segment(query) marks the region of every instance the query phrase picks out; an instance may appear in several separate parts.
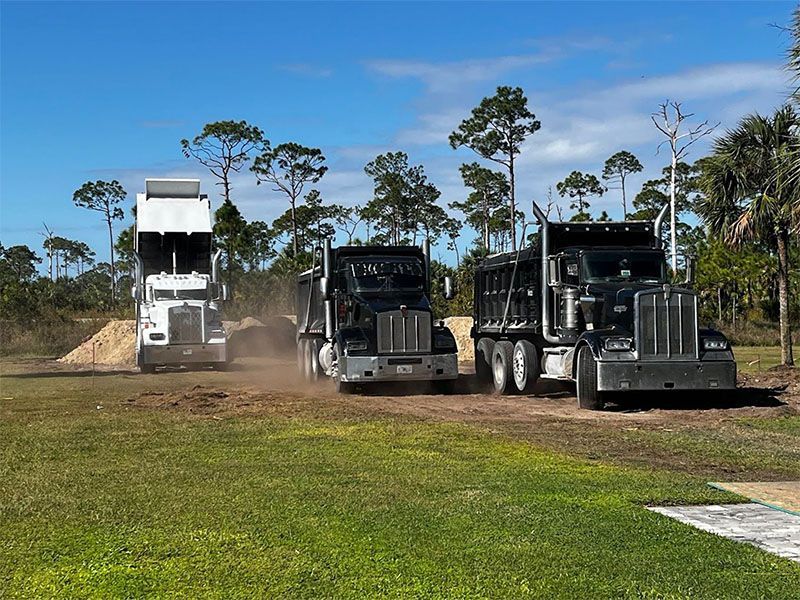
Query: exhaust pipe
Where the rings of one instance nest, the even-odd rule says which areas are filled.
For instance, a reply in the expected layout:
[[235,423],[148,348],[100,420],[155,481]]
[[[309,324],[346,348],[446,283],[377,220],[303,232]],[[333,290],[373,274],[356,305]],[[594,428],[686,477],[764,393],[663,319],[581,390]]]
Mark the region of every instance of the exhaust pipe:
[[138,298],[137,303],[142,301],[142,287],[144,275],[144,268],[143,259],[135,250],[132,255],[134,260],[134,279]]
[[669,210],[670,205],[668,202],[660,211],[657,216],[654,223],[654,232],[656,248],[663,248],[662,231],[662,225],[668,210]]
[[222,249],[217,249],[212,259],[212,282],[217,283],[219,275],[219,264],[222,253]]
[[426,276],[426,280],[427,292],[430,296],[431,292],[431,274],[430,241],[427,237],[422,243],[422,250],[424,257]]
[[[322,252],[322,274],[327,280],[329,286],[331,285],[332,269],[332,258],[331,241],[329,238],[324,241]],[[334,333],[334,304],[332,299],[326,297],[324,301],[325,317],[325,336],[327,340],[332,340]],[[313,283],[313,270],[311,277]],[[330,289],[328,293],[330,296]]]
[[541,227],[541,289],[542,333],[545,340],[551,343],[561,343],[560,338],[551,334],[550,330],[549,307],[549,302],[550,298],[548,281],[549,279],[548,271],[549,243],[549,221],[544,213],[533,200],[532,205],[533,212]]

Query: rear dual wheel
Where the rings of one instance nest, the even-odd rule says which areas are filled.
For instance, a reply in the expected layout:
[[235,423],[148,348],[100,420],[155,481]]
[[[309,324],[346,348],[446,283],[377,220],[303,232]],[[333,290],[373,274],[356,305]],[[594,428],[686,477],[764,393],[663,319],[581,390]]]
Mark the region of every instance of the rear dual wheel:
[[322,346],[322,340],[315,338],[303,338],[298,343],[298,369],[301,376],[306,382],[313,382],[317,381],[322,371],[319,361],[319,351]]
[[534,344],[526,340],[520,340],[514,344],[509,341],[503,340],[494,344],[491,362],[491,370],[495,393],[501,395],[513,393],[530,393],[540,374],[539,354]]

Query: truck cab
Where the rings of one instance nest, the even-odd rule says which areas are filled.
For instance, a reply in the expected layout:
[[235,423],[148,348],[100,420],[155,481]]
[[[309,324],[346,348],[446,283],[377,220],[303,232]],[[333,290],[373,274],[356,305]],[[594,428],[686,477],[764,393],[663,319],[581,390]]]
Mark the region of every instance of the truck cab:
[[491,378],[498,394],[511,390],[528,391],[539,377],[575,381],[580,407],[592,409],[602,408],[610,392],[673,390],[714,390],[735,388],[736,367],[728,341],[722,333],[698,326],[698,298],[691,288],[693,264],[687,259],[685,281],[673,286],[661,242],[663,210],[655,222],[589,223],[550,223],[534,203],[534,211],[541,225],[536,245],[517,253],[487,258],[477,271],[473,334],[476,346],[476,372],[485,380]]
[[[430,301],[430,266],[427,252],[416,247],[391,246],[348,246],[332,249],[328,241],[322,251],[322,264],[298,277],[298,363],[301,373],[309,380],[323,375],[332,378],[340,392],[349,393],[358,385],[392,381],[429,381],[452,382],[459,376],[455,338],[443,324],[434,321]],[[452,291],[448,281],[448,294]]]

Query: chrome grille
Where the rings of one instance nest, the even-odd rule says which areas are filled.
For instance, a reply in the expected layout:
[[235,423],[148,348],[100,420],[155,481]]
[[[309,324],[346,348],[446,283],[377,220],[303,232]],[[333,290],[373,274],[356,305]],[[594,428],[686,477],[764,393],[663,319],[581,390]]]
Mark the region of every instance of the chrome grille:
[[636,346],[640,359],[647,360],[676,359],[694,360],[699,357],[697,313],[697,299],[693,293],[684,291],[674,291],[654,290],[637,293],[636,298],[637,329],[636,334]]
[[203,318],[202,307],[196,306],[177,306],[175,307],[170,307],[168,312],[169,324],[169,343],[203,343]]
[[378,314],[377,327],[378,353],[411,353],[418,352],[427,353],[431,351],[431,314],[427,312],[409,310],[404,317],[401,311],[391,311]]

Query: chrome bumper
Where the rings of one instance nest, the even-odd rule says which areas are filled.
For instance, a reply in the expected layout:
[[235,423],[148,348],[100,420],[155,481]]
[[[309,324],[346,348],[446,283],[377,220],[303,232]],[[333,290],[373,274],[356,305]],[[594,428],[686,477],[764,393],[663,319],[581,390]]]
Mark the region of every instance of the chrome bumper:
[[214,344],[191,344],[148,346],[142,346],[140,359],[144,364],[179,364],[202,363],[223,363],[227,361],[226,343],[216,343]]
[[599,361],[597,365],[598,391],[659,390],[695,390],[736,389],[736,363],[732,361],[673,361],[669,362],[629,361]]
[[344,356],[339,358],[339,371],[344,382],[392,381],[423,381],[457,379],[458,375],[458,360],[456,354],[444,354],[440,355],[405,355],[383,356]]

